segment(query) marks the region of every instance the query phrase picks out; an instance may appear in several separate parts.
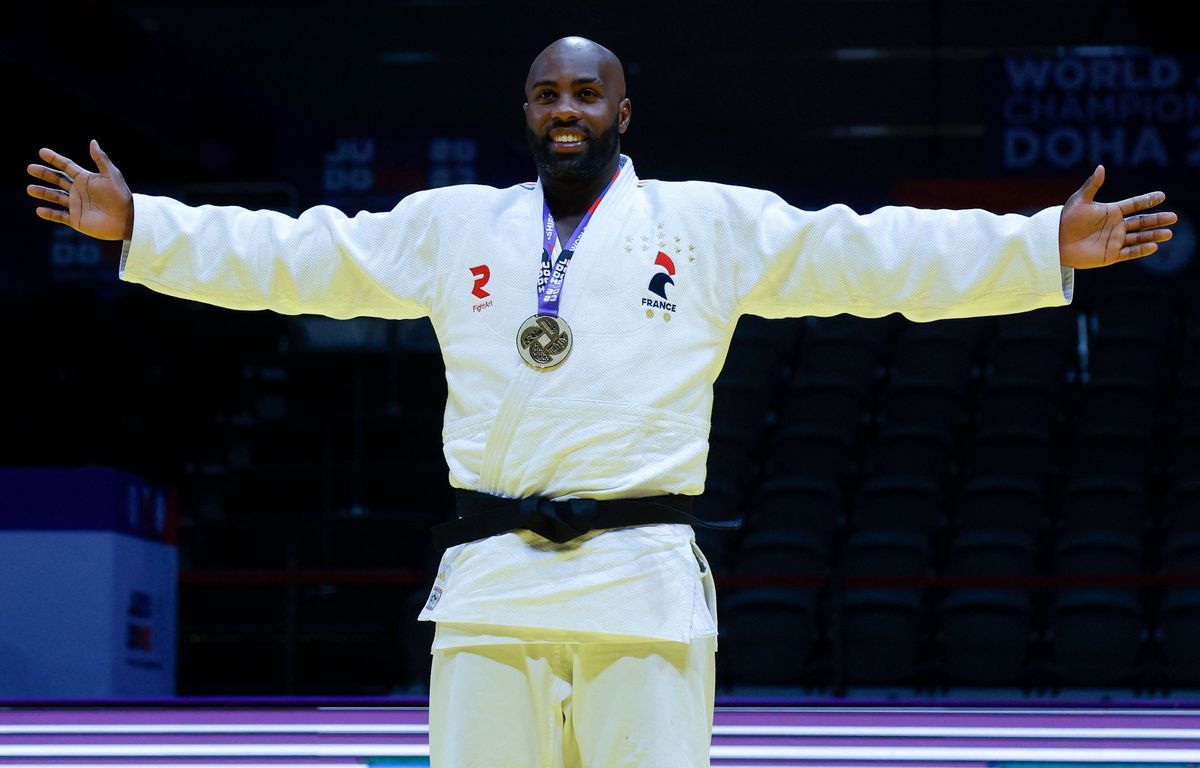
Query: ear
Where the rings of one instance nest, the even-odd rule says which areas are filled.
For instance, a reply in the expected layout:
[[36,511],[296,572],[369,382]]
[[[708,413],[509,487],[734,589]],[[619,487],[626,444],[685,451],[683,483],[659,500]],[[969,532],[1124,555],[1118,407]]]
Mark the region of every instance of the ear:
[[628,98],[624,98],[619,106],[619,113],[621,117],[619,125],[619,133],[624,134],[628,129],[631,120],[632,110],[631,102]]

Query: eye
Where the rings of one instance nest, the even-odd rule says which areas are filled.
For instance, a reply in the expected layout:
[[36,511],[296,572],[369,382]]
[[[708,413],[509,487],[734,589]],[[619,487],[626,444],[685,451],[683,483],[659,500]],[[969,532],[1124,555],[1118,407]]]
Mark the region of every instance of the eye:
[[538,91],[535,95],[536,98],[540,100],[546,100],[554,98],[554,91],[545,88]]
[[591,99],[600,97],[599,96],[598,92],[591,88],[585,88],[580,91],[580,97]]

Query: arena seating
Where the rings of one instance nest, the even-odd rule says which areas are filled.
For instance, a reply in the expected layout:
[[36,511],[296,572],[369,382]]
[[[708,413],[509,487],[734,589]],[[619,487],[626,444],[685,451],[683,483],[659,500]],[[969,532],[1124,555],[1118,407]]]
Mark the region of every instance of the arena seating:
[[[1194,644],[1200,610],[1200,311],[1151,280],[1112,279],[1085,294],[1087,303],[1011,316],[917,324],[901,317],[741,318],[717,383],[707,485],[696,511],[713,519],[744,514],[746,527],[734,534],[697,529],[717,580],[722,635],[718,682],[725,691],[772,685],[819,690],[888,686],[914,690],[1005,685],[1031,692],[1080,687],[1158,690],[1200,685],[1200,658]],[[440,446],[445,375],[427,324],[351,321],[344,327],[264,312],[238,313],[129,290],[110,302],[80,292],[62,312],[19,297],[3,305],[5,319],[36,324],[56,348],[54,365],[0,381],[17,439],[0,444],[9,465],[107,463],[170,479],[182,490],[180,691],[187,694],[422,691],[428,671],[429,626],[414,622],[437,560],[427,532],[452,506]],[[10,361],[30,357],[33,341],[11,333],[2,342]],[[337,680],[321,675],[340,664]]]

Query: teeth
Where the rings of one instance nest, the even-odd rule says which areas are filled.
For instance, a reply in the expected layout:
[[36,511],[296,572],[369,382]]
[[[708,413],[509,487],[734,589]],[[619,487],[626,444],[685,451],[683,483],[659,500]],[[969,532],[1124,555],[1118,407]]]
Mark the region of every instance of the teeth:
[[552,140],[559,143],[568,143],[577,142],[582,140],[582,136],[578,135],[573,134],[569,135],[560,135]]

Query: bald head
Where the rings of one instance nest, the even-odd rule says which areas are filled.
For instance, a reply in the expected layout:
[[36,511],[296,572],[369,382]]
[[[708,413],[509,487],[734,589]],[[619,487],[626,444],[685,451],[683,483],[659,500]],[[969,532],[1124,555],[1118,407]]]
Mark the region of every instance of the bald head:
[[604,46],[583,37],[569,36],[555,41],[545,48],[532,62],[525,84],[526,95],[536,83],[552,79],[553,73],[566,69],[579,72],[592,71],[617,101],[624,99],[626,90],[623,66],[615,54]]
[[615,55],[605,47],[581,37],[566,37],[552,43],[537,56],[531,65],[525,85],[526,102],[524,106],[528,143],[544,183],[570,185],[584,198],[599,192],[590,188],[611,179],[618,168],[620,152],[620,136],[628,129],[632,105],[627,97],[623,67]]

